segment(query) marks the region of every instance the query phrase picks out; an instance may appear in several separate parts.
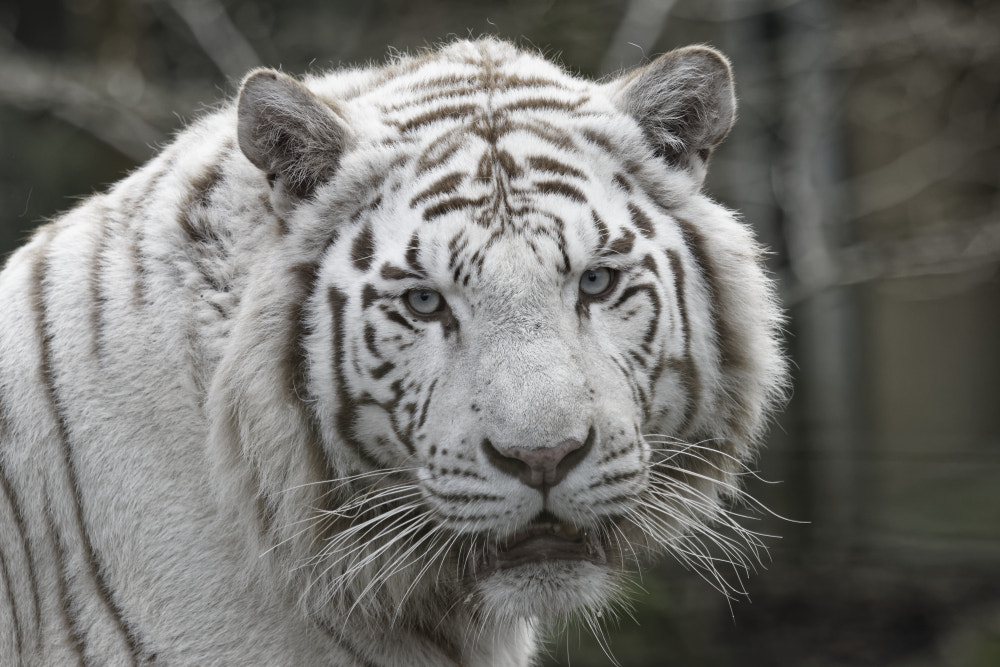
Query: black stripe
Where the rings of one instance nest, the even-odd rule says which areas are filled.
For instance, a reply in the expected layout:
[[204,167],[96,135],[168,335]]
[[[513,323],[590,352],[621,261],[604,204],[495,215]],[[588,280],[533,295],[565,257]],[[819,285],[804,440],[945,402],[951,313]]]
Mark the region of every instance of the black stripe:
[[585,139],[590,143],[599,147],[608,153],[615,155],[619,155],[619,149],[611,138],[599,131],[591,128],[585,128],[580,132]]
[[502,112],[512,112],[538,110],[554,111],[572,114],[587,101],[585,98],[570,102],[552,97],[537,97],[535,98],[521,98],[498,108],[497,111]]
[[463,196],[455,196],[446,199],[424,210],[423,217],[424,221],[430,221],[438,217],[445,215],[454,211],[480,207],[488,203],[488,199],[485,195],[474,199]]
[[352,263],[357,270],[364,272],[368,271],[373,263],[375,251],[373,230],[371,226],[366,224],[357,235],[352,243],[351,256]]
[[610,237],[610,232],[608,226],[601,218],[596,211],[592,210],[592,218],[598,234],[598,250],[603,252],[606,248]]
[[460,132],[451,132],[447,137],[441,137],[432,143],[429,147],[417,160],[414,166],[415,177],[419,177],[443,164],[463,147],[467,144],[467,137],[463,137]]
[[419,258],[420,250],[420,241],[418,233],[414,232],[411,237],[408,244],[405,257],[410,269],[418,274],[427,274]]
[[140,308],[146,305],[147,297],[147,289],[149,284],[148,271],[146,267],[147,260],[142,247],[144,238],[142,225],[133,225],[133,232],[129,249],[132,261],[133,270],[132,289],[132,303],[134,308]]
[[393,310],[391,310],[386,312],[386,318],[392,322],[404,327],[411,331],[416,331],[416,328],[404,317],[399,313]]
[[662,304],[659,295],[654,287],[649,284],[633,284],[624,289],[615,303],[608,308],[615,309],[620,307],[634,296],[642,294],[648,296],[653,313],[643,339],[648,346],[655,338],[659,323],[659,320],[662,315]]
[[380,270],[380,277],[385,280],[391,281],[410,280],[420,280],[426,277],[416,274],[408,270],[391,264],[387,262],[383,264]]
[[345,315],[347,300],[346,293],[331,285],[326,292],[332,318],[331,362],[334,370],[335,388],[338,399],[338,407],[334,425],[342,441],[367,465],[373,469],[378,469],[382,467],[379,461],[368,452],[362,442],[355,437],[354,430],[358,409],[361,405],[351,394],[348,388],[346,378],[345,331],[347,324]]
[[389,373],[395,369],[395,364],[389,361],[387,361],[375,368],[370,370],[371,377],[376,380],[380,380],[386,376]]
[[445,194],[449,194],[461,186],[466,176],[463,172],[452,172],[438,179],[422,191],[411,198],[409,206],[412,208],[425,201],[434,197]]
[[675,361],[671,364],[678,373],[688,395],[688,399],[680,429],[680,433],[685,433],[692,421],[697,407],[701,399],[701,382],[699,373],[691,354],[691,335],[688,311],[686,276],[682,261],[676,252],[672,250],[667,250],[667,254],[674,277],[675,289],[675,296],[680,314],[684,349],[683,358]]
[[643,210],[633,203],[629,202],[628,208],[633,225],[647,238],[652,238],[655,232],[652,220]]
[[605,256],[625,255],[630,254],[634,246],[635,234],[628,229],[624,229],[622,236],[615,239],[606,245],[605,251],[601,254]]
[[441,106],[416,116],[404,122],[396,124],[399,131],[404,134],[440,120],[464,120],[480,111],[480,105],[471,103]]
[[[60,600],[59,607],[63,621],[66,626],[70,646],[77,657],[77,663],[89,667],[90,663],[85,657],[82,638],[75,622],[75,617],[67,587],[72,575],[68,570],[66,554],[53,517],[50,503],[45,503],[43,509],[48,534],[52,537],[52,543],[55,559],[59,567],[60,575],[56,579],[57,594]],[[47,491],[44,496],[49,497]]]
[[13,630],[15,642],[15,655],[19,656],[23,655],[22,640],[22,631],[19,619],[18,609],[14,593],[11,587],[11,579],[2,550],[0,550],[0,576],[3,586],[7,593],[7,605],[10,611],[13,626]]
[[553,194],[563,196],[581,203],[587,203],[588,200],[583,192],[574,186],[557,180],[538,181],[534,185],[536,190],[544,194]]
[[38,585],[30,548],[29,536],[26,531],[26,524],[22,510],[3,464],[4,460],[0,459],[0,493],[6,500],[11,509],[14,525],[17,532],[15,538],[21,545],[32,598],[33,614],[36,642],[40,643],[41,611]]
[[39,345],[39,369],[50,412],[58,432],[58,441],[68,482],[75,522],[79,533],[80,546],[84,552],[87,573],[92,579],[99,598],[121,634],[131,653],[133,662],[137,664],[140,651],[134,633],[125,621],[123,613],[115,601],[101,571],[101,566],[89,537],[89,532],[85,523],[78,477],[73,458],[66,416],[61,406],[55,370],[52,363],[52,349],[54,334],[49,323],[45,293],[45,279],[48,272],[48,259],[44,256],[36,260],[32,277],[31,300],[35,309],[37,333]]
[[110,237],[110,227],[107,220],[107,209],[101,208],[102,214],[101,234],[97,246],[92,253],[92,263],[88,283],[91,306],[92,352],[99,364],[104,358],[104,333],[105,329],[104,312],[107,306],[107,299],[103,291],[103,280],[105,268],[104,257]]
[[614,181],[623,191],[627,193],[631,193],[633,189],[631,184],[625,175],[624,175],[619,172],[614,173]]
[[569,176],[581,179],[585,179],[585,175],[577,169],[565,163],[547,156],[529,156],[526,160],[530,168],[534,170],[555,173],[564,176]]

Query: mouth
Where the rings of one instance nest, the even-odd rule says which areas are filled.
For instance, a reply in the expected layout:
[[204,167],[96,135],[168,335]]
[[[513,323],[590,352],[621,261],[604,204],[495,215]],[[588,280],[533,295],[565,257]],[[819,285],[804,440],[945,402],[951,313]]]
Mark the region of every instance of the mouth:
[[603,566],[609,562],[597,530],[581,527],[562,521],[547,513],[542,513],[532,522],[506,538],[486,546],[474,560],[472,575],[477,580],[493,573],[526,565],[558,561],[584,561]]

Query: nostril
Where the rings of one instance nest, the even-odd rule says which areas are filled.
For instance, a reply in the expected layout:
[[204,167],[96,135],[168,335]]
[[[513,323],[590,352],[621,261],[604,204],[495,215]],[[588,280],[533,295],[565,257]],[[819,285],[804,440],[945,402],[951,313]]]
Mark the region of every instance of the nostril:
[[585,442],[574,439],[566,439],[550,447],[529,448],[519,447],[509,447],[497,448],[487,439],[483,440],[482,447],[490,463],[506,474],[516,477],[530,487],[545,490],[560,483],[572,468],[576,466],[586,455],[593,442],[593,429],[591,429]]

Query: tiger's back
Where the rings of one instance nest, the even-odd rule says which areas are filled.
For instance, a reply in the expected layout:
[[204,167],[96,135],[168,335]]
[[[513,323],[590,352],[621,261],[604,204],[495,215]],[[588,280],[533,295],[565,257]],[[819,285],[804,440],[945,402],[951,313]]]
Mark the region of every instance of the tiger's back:
[[236,104],[198,121],[145,167],[37,232],[0,273],[0,658],[6,662],[116,664],[528,664],[535,622],[613,603],[626,553],[675,546],[712,520],[756,438],[784,377],[775,335],[779,318],[747,230],[698,192],[707,156],[731,123],[719,56],[699,49],[602,87],[571,77],[536,57],[487,39],[376,67],[296,81],[268,70],[250,75]]

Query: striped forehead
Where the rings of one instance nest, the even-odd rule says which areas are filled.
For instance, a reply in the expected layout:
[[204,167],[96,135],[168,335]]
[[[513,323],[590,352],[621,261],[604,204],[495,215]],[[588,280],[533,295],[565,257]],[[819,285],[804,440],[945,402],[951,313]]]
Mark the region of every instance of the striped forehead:
[[482,58],[470,62],[448,63],[444,73],[439,65],[403,78],[392,102],[382,105],[383,122],[396,132],[395,142],[408,146],[411,157],[410,204],[427,222],[457,210],[464,210],[479,224],[489,227],[520,228],[533,195],[554,194],[585,204],[588,173],[580,165],[586,125],[616,112],[599,96],[593,97],[589,85],[566,77],[557,70],[536,72],[517,64]]

